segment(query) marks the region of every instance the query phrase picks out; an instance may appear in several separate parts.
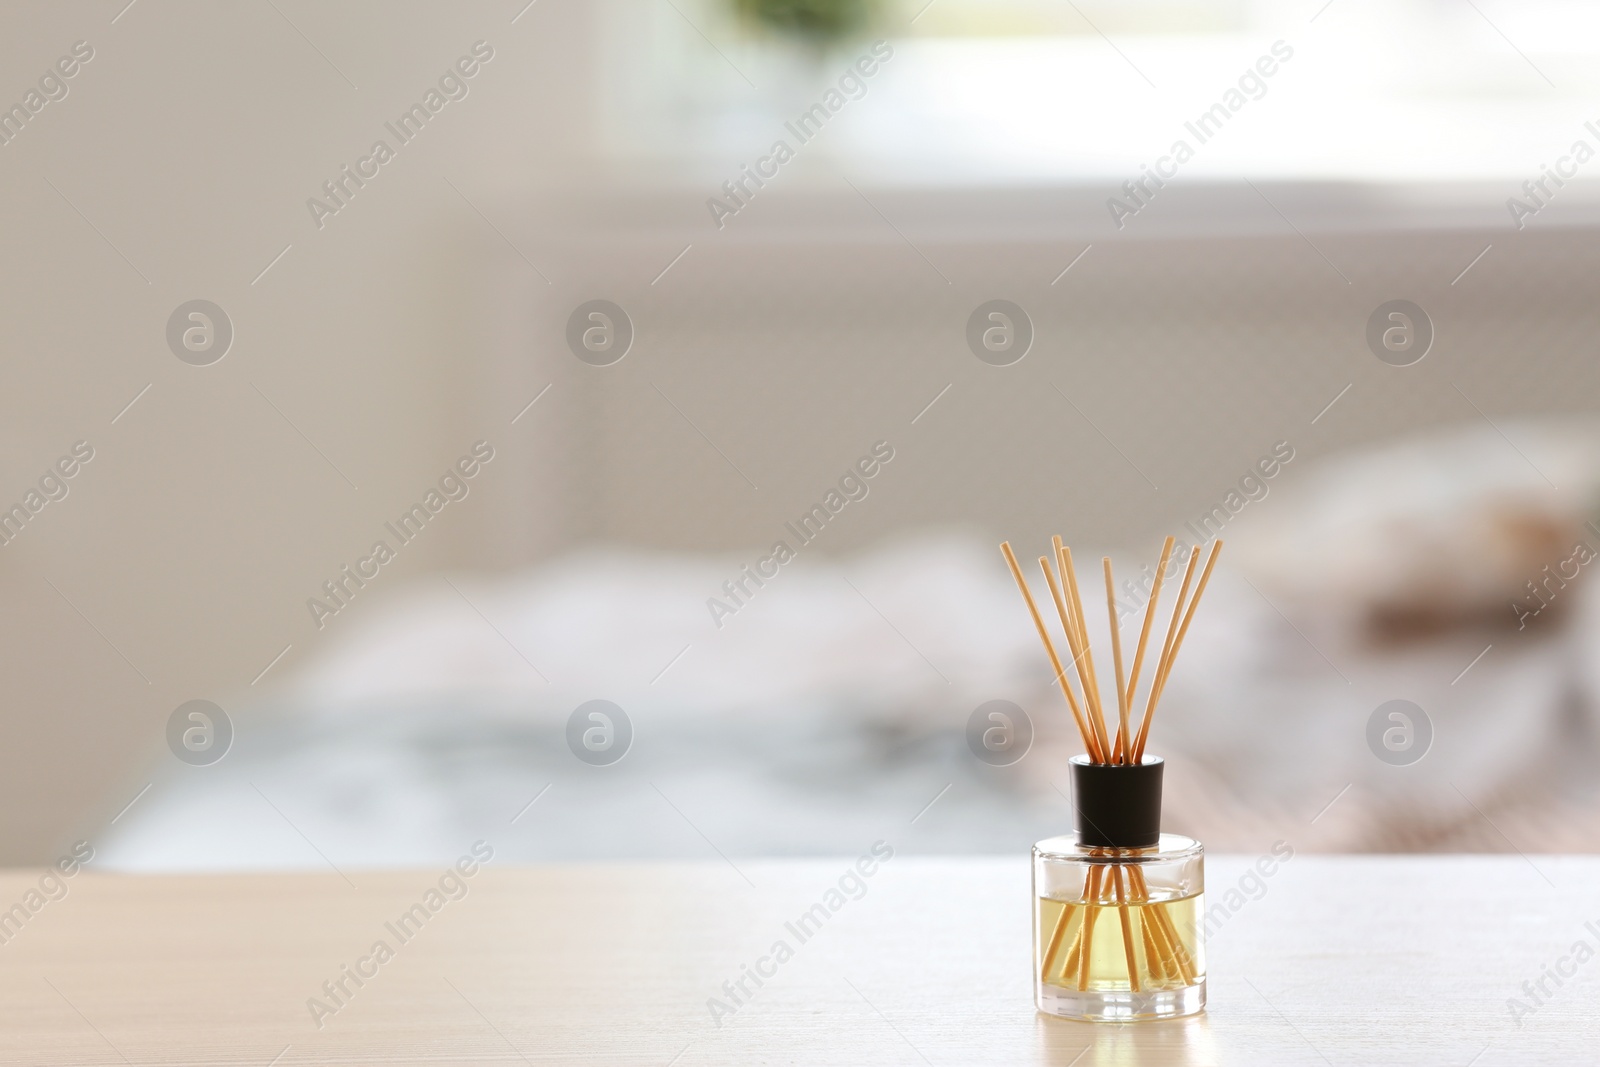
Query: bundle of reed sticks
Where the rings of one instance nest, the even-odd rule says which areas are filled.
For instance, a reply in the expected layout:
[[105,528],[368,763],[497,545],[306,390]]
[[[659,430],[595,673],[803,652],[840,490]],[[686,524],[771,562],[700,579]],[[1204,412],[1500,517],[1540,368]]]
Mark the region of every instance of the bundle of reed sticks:
[[1131,728],[1137,690],[1163,582],[1175,542],[1173,537],[1166,538],[1155,574],[1131,668],[1126,677],[1116,602],[1113,569],[1109,556],[1102,560],[1115,680],[1117,729],[1114,741],[1109,735],[1105,707],[1099,685],[1071,551],[1058,535],[1052,539],[1054,562],[1044,555],[1038,558],[1068,645],[1071,671],[1076,674],[1082,696],[1081,701],[1064,666],[1009,542],[999,545],[1030,613],[1090,758],[1101,764],[1137,764],[1142,760],[1153,715],[1223,544],[1215,540],[1191,596],[1190,592],[1201,550],[1198,544],[1192,549],[1157,664],[1150,679],[1143,714],[1136,733]]
[[[1053,557],[1038,558],[1072,658],[1064,667],[1009,542],[999,546],[1029,610],[1091,761],[1103,764],[1138,765],[1143,759],[1152,718],[1223,544],[1215,540],[1196,584],[1194,580],[1201,549],[1192,548],[1158,659],[1150,677],[1142,716],[1133,730],[1138,687],[1162,587],[1175,544],[1172,536],[1164,540],[1130,671],[1125,675],[1111,558],[1102,557],[1116,696],[1116,735],[1112,739],[1096,673],[1082,601],[1070,550],[1058,535],[1052,539]],[[1094,930],[1103,907],[1117,908],[1131,991],[1194,984],[1196,969],[1168,910],[1153,901],[1142,870],[1136,863],[1091,865],[1077,903],[1064,902],[1042,959],[1040,979],[1049,984],[1067,933],[1077,920],[1068,956],[1054,983],[1074,982],[1080,991],[1089,988]],[[1144,968],[1137,966],[1135,943],[1142,945]],[[1091,853],[1115,858],[1119,850],[1103,849]],[[1068,669],[1076,676],[1081,697],[1074,690]]]

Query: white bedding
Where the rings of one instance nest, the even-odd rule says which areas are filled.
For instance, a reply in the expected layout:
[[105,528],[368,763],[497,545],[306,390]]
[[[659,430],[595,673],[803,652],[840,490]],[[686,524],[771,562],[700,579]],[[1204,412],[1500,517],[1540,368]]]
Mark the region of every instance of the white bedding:
[[[162,775],[149,795],[111,829],[100,849],[106,865],[130,869],[356,867],[441,862],[482,836],[511,862],[559,858],[700,857],[849,852],[880,836],[909,851],[1014,852],[1069,825],[1065,764],[1078,745],[1035,633],[993,543],[947,535],[841,561],[810,555],[787,567],[719,630],[705,604],[749,557],[693,557],[592,550],[517,575],[430,575],[331,621],[318,656],[277,697],[234,709],[237,741],[221,763]],[[1193,833],[1215,849],[1257,850],[1281,838],[1307,850],[1550,850],[1600,847],[1594,804],[1595,705],[1589,664],[1600,622],[1581,582],[1564,592],[1564,612],[1520,631],[1513,616],[1451,602],[1441,624],[1414,634],[1366,625],[1348,583],[1292,582],[1296,517],[1316,513],[1335,491],[1325,486],[1313,507],[1275,500],[1242,519],[1188,639],[1152,732],[1151,751],[1168,757],[1166,828]],[[991,699],[1010,699],[1028,710],[1039,735],[1030,753],[1011,768],[985,766],[965,748],[967,716]],[[582,701],[614,700],[633,722],[632,750],[613,766],[587,766],[566,748],[566,718]],[[1401,697],[1422,706],[1434,725],[1433,749],[1412,766],[1389,766],[1367,748],[1367,719],[1380,704]],[[1539,505],[1560,521],[1586,516],[1587,497],[1544,497]],[[1098,589],[1098,557],[1080,553],[1080,586]],[[1388,563],[1431,546],[1395,543]],[[1133,575],[1144,560],[1118,554],[1119,572]],[[1468,511],[1480,499],[1467,493],[1448,505]]]

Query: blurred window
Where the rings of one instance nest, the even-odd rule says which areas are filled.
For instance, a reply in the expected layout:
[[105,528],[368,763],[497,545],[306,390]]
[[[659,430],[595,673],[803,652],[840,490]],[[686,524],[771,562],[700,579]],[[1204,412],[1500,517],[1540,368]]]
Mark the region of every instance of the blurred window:
[[[1535,179],[1583,138],[1600,150],[1600,137],[1584,127],[1592,119],[1600,130],[1600,5],[1568,0],[1317,0],[1303,3],[1207,0],[878,0],[870,36],[891,40],[895,55],[870,82],[866,99],[845,109],[805,154],[863,174],[907,183],[1118,182],[1135,175],[1187,135],[1185,127],[1242,85],[1248,99],[1218,135],[1195,147],[1185,176],[1401,181]],[[608,11],[605,113],[608,151],[615,159],[699,167],[708,160],[745,160],[766,150],[789,117],[808,107],[866,45],[840,42],[820,49],[741,19],[734,0],[621,0]],[[1258,89],[1250,74],[1280,40],[1291,54]]]

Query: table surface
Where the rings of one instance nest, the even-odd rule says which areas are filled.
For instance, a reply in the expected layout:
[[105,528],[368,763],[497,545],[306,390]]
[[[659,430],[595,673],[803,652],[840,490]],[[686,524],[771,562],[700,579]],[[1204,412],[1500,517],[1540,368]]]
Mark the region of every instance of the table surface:
[[[0,874],[0,907],[21,904],[0,920],[0,1063],[59,1064],[560,1063],[670,1065],[781,1063],[836,1064],[1426,1064],[1595,1063],[1599,1038],[1600,858],[1543,856],[1343,857],[1299,855],[1258,880],[1249,874],[1252,857],[1208,857],[1208,905],[1229,908],[1208,943],[1210,1009],[1193,1019],[1128,1025],[1083,1024],[1037,1015],[1031,1004],[1027,859],[893,857],[856,884],[851,859],[497,868],[492,862],[458,882],[440,870],[148,877],[84,871],[41,894],[38,871]],[[783,940],[794,953],[759,964],[771,975],[737,1005],[723,991]],[[839,908],[803,943],[786,925],[818,902]],[[329,997],[323,983],[342,980],[345,992]],[[370,973],[358,987],[343,967]]]

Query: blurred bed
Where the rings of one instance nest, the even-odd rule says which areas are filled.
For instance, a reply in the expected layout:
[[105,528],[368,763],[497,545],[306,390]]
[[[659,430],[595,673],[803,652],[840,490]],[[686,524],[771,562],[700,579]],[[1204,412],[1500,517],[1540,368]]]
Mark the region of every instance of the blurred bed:
[[[508,861],[846,853],[880,836],[911,852],[1015,852],[1067,825],[1066,765],[1073,731],[1029,622],[993,543],[952,532],[841,560],[811,555],[784,569],[738,614],[714,625],[705,603],[747,559],[593,550],[520,573],[433,575],[333,627],[320,655],[271,698],[229,708],[237,735],[225,759],[202,768],[165,760],[150,794],[100,836],[105,865],[136,870],[398,865],[443,862],[482,836]],[[1466,429],[1302,469],[1226,522],[1227,550],[1164,701],[1152,749],[1169,758],[1167,828],[1195,834],[1216,850],[1258,850],[1282,838],[1305,850],[1549,851],[1598,848],[1595,649],[1600,626],[1585,567],[1600,542],[1593,518],[1600,454],[1588,425]],[[1025,758],[1001,768],[977,760],[964,739],[972,710],[996,698],[1024,707],[1037,735]],[[632,724],[626,756],[605,766],[583,761],[569,743],[568,720],[581,703],[612,700]],[[1432,728],[1425,756],[1402,766],[1383,760],[1367,739],[1374,710],[1394,699],[1413,701]],[[1135,574],[1159,545],[1155,535],[1137,553],[1114,552],[1120,574]]]

